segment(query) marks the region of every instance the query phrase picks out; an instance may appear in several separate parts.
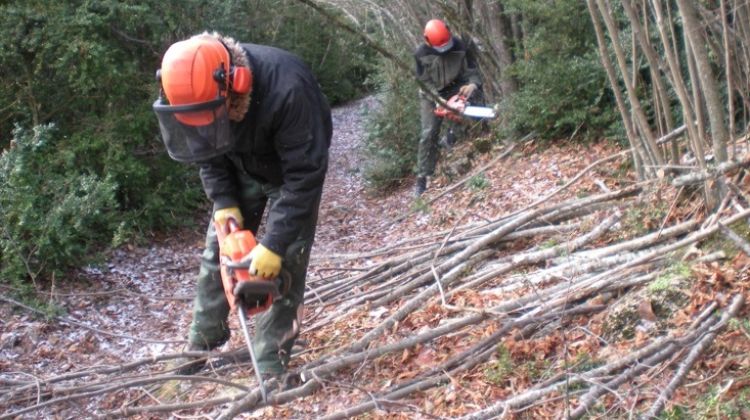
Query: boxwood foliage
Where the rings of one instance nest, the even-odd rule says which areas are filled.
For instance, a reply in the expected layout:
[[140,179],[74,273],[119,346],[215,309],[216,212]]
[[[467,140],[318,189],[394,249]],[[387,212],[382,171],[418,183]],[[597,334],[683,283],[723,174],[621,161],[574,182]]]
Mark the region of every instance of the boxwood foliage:
[[116,199],[117,185],[111,176],[101,176],[92,172],[79,170],[65,153],[57,153],[61,140],[51,125],[40,125],[31,130],[16,128],[12,146],[0,156],[0,257],[0,278],[18,281],[29,277],[34,283],[41,275],[61,273],[77,261],[84,261],[91,245],[108,238],[116,224],[110,213],[119,206]]
[[55,274],[86,262],[98,250],[139,239],[152,232],[182,225],[204,230],[202,221],[196,225],[192,216],[207,204],[194,166],[172,163],[164,151],[151,105],[158,92],[154,74],[169,44],[205,30],[219,30],[242,41],[267,43],[294,51],[311,65],[332,102],[348,100],[360,92],[358,87],[368,71],[366,49],[338,33],[320,17],[291,1],[258,0],[186,0],[178,2],[147,0],[124,2],[113,0],[11,0],[0,3],[0,107],[0,151],[2,158],[0,181],[0,282],[18,285],[43,284]]
[[505,4],[509,11],[523,17],[523,40],[516,48],[515,54],[517,59],[507,72],[519,82],[518,92],[510,98],[509,119],[513,130],[519,133],[536,132],[542,137],[551,139],[566,138],[575,133],[580,137],[594,136],[607,131],[618,119],[613,97],[598,57],[596,39],[587,9],[577,0],[563,0],[552,2],[530,2],[522,0],[510,0]]
[[416,165],[420,128],[418,88],[413,76],[397,69],[394,64],[388,61],[381,61],[377,71],[370,80],[381,93],[378,95],[379,107],[368,114],[364,152],[366,159],[363,174],[371,192],[376,194],[385,192],[401,183],[413,173]]

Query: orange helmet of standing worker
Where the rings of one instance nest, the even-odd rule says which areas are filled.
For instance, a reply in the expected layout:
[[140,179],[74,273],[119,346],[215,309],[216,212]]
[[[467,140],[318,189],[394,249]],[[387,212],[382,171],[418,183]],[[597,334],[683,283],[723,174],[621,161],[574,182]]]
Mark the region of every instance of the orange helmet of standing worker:
[[424,37],[427,44],[440,53],[450,50],[453,46],[453,39],[450,31],[447,25],[441,19],[432,19],[426,23],[424,31]]
[[252,86],[252,74],[246,65],[235,65],[229,49],[219,36],[203,34],[174,44],[165,52],[157,78],[161,85],[161,96],[154,102],[153,107],[159,121],[163,139],[170,155],[174,160],[192,162],[208,159],[227,152],[233,145],[233,139],[229,127],[228,107],[233,96],[248,96]]

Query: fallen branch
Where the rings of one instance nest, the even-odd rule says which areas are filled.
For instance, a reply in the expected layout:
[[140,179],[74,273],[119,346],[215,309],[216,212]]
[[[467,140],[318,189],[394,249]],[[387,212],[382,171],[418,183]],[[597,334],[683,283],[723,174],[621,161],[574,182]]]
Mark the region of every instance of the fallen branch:
[[747,255],[750,256],[750,243],[736,233],[731,229],[720,222],[718,224],[721,231],[728,238],[737,245],[739,249]]
[[720,164],[715,168],[711,170],[705,170],[696,172],[678,177],[677,177],[672,181],[672,185],[678,187],[696,184],[703,182],[709,179],[717,178],[737,169],[750,166],[750,155],[742,161],[736,162],[725,162]]
[[572,419],[577,419],[584,415],[590,409],[600,396],[607,392],[608,389],[616,389],[625,382],[637,376],[666,359],[673,355],[679,345],[683,346],[690,345],[695,339],[702,339],[714,333],[725,325],[729,318],[733,317],[742,305],[743,299],[742,295],[738,295],[733,298],[732,303],[727,311],[722,315],[721,319],[707,322],[693,334],[684,338],[678,342],[670,343],[657,353],[646,359],[642,362],[633,366],[614,379],[601,386],[594,387],[580,399],[579,406],[568,416]]
[[[160,340],[136,337],[124,334],[115,333],[90,326],[75,320],[61,316],[54,316],[51,319],[80,328],[86,329],[95,333],[113,337],[126,339],[141,342],[164,344],[185,344],[186,340]],[[0,296],[0,300],[24,309],[44,317],[49,317],[46,313],[4,296]]]
[[91,390],[55,398],[47,401],[41,402],[32,406],[5,414],[0,415],[0,420],[7,419],[11,419],[21,415],[39,410],[46,407],[76,399],[89,398],[129,388],[133,388],[151,384],[175,380],[182,380],[202,382],[211,382],[233,387],[244,391],[248,391],[247,387],[217,378],[199,376],[177,375],[161,375],[161,376],[145,378],[120,383],[116,383],[100,389]]
[[588,233],[568,242],[547,249],[513,256],[511,261],[500,266],[472,281],[456,288],[456,291],[466,288],[475,288],[490,279],[525,265],[534,264],[554,258],[564,254],[573,252],[584,245],[600,237],[612,227],[621,217],[621,213],[617,212],[614,215],[604,221],[593,230]]
[[[375,408],[396,409],[398,399],[477,375],[507,337],[533,347],[536,340],[557,330],[570,337],[576,329],[584,348],[613,342],[609,337],[599,337],[596,327],[600,317],[575,316],[605,310],[613,296],[622,296],[660,276],[676,250],[698,243],[737,221],[748,219],[750,210],[743,210],[702,229],[695,219],[624,241],[616,234],[603,236],[616,224],[618,213],[593,226],[591,221],[630,205],[641,187],[637,185],[625,189],[518,212],[485,222],[456,226],[444,232],[403,241],[373,252],[347,256],[353,259],[375,257],[369,262],[335,259],[339,267],[328,265],[321,269],[335,272],[308,283],[307,325],[304,335],[318,328],[342,330],[355,319],[367,318],[366,327],[304,350],[304,359],[294,353],[293,364],[304,380],[300,387],[271,391],[267,405],[261,401],[258,387],[220,379],[233,374],[239,364],[226,353],[200,353],[195,356],[209,358],[214,369],[202,373],[209,383],[200,387],[200,401],[196,400],[197,389],[185,401],[163,402],[147,398],[142,384],[156,384],[169,379],[179,381],[194,380],[161,372],[155,376],[153,364],[176,358],[177,354],[139,360],[119,366],[102,366],[45,378],[8,377],[0,382],[1,402],[25,416],[35,410],[43,417],[67,411],[71,403],[85,407],[105,406],[125,394],[124,403],[112,411],[86,413],[103,418],[131,416],[158,417],[162,412],[228,418],[273,405],[288,404],[326,388],[347,383],[341,376],[351,374],[353,388],[368,394],[341,412],[308,412],[305,405],[288,405],[294,416],[340,418],[361,415]],[[605,365],[582,372],[572,372],[580,368],[553,358],[568,354],[568,343],[551,358],[550,379],[528,381],[519,375],[521,385],[509,397],[473,414],[469,419],[508,415],[579,393],[583,412],[598,403],[606,393],[619,393],[622,385],[643,375],[654,379],[684,356],[670,383],[654,404],[666,405],[693,365],[718,334],[719,318],[704,311],[681,336],[673,331],[639,349],[609,359]],[[436,363],[420,367],[409,380],[396,379],[386,385],[358,386],[359,382],[392,358],[415,353],[421,346],[433,347],[442,354]],[[445,304],[441,306],[435,276],[444,288]],[[413,321],[435,319],[428,328]],[[602,237],[607,245],[590,245]],[[607,409],[618,410],[617,401]],[[226,395],[235,388],[239,394]]]
[[671,399],[677,389],[683,381],[695,362],[701,355],[712,343],[718,334],[726,325],[730,319],[736,317],[744,302],[744,298],[742,294],[736,294],[732,300],[729,306],[720,319],[705,336],[702,337],[691,349],[689,354],[680,364],[674,376],[667,386],[662,391],[647,413],[645,414],[645,418],[657,418],[665,406],[667,401]]
[[[668,336],[657,339],[640,349],[623,356],[617,357],[611,362],[603,366],[598,367],[581,374],[571,374],[567,372],[562,373],[526,391],[505,400],[499,401],[484,409],[462,417],[461,420],[480,420],[498,417],[502,418],[512,410],[529,404],[554,392],[560,392],[572,386],[587,383],[600,383],[593,388],[589,392],[602,390],[607,391],[599,379],[620,371],[630,366],[641,366],[644,362],[638,362],[645,360],[666,359],[670,354],[664,349],[672,349],[682,342],[691,342],[701,331],[705,332],[715,323],[711,322],[703,324],[715,306],[710,304],[692,325],[694,329],[680,338]],[[592,399],[591,405],[597,400]]]
[[[506,148],[503,152],[484,165],[454,184],[442,191],[437,195],[429,199],[426,204],[431,204],[447,194],[453,191],[473,178],[491,168],[499,161],[509,155],[514,149],[518,143],[513,143]],[[402,220],[403,216],[400,218],[396,221]]]

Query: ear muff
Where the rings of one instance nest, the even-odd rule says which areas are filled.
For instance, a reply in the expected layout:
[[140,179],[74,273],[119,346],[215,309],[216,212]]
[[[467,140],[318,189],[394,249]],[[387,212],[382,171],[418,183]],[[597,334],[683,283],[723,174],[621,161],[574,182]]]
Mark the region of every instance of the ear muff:
[[249,92],[252,86],[252,74],[248,68],[243,66],[236,66],[232,68],[231,75],[232,80],[231,85],[231,90],[236,93],[241,94],[245,94]]
[[228,80],[229,82],[229,90],[234,93],[241,94],[247,94],[252,89],[252,73],[248,67],[234,65],[231,55],[230,49],[223,40],[219,39],[218,40],[224,48],[228,55],[230,62],[229,73],[229,77],[227,77],[225,72],[220,68],[219,73],[214,75],[214,78],[221,83],[225,88],[227,85]]
[[[229,80],[230,78],[229,90],[234,93],[241,94],[245,94],[249,92],[252,86],[252,74],[248,68],[243,66],[231,66]],[[214,70],[213,79],[220,83],[223,89],[227,89],[227,81],[226,72],[221,68]]]

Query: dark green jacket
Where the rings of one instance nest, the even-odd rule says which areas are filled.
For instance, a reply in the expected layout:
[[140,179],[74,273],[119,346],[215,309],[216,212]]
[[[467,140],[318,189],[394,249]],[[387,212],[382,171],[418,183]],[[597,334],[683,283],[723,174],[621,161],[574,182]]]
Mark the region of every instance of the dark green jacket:
[[460,39],[453,37],[454,44],[451,49],[441,54],[427,44],[422,44],[414,54],[416,65],[416,77],[439,93],[441,97],[448,99],[457,93],[461,86],[471,83],[475,83],[477,87],[481,87],[481,80],[475,60]]
[[234,152],[200,163],[200,174],[206,195],[214,202],[214,209],[237,206],[237,187],[234,173],[244,171],[261,182],[280,186],[280,197],[269,210],[266,232],[260,243],[280,255],[284,255],[288,246],[295,240],[303,224],[316,210],[317,197],[321,194],[328,163],[328,150],[332,133],[332,125],[329,105],[311,71],[298,57],[280,49],[252,44],[242,44],[248,57],[253,77],[251,104],[244,119],[231,125],[235,140]]

